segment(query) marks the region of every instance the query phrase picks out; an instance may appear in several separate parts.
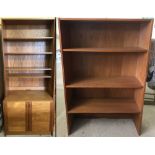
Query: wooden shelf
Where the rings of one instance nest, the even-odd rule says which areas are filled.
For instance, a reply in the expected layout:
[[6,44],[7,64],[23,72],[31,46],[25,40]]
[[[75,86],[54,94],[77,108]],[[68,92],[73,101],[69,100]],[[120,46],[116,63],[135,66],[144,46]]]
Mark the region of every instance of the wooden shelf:
[[23,53],[15,52],[7,52],[3,54],[8,55],[51,55],[53,53],[51,52],[32,52],[34,53],[28,52],[21,52]]
[[53,70],[50,68],[46,68],[32,67],[7,67],[4,69],[10,71],[11,70],[15,71],[22,70],[32,70],[36,71],[41,70]]
[[35,73],[31,74],[27,74],[15,73],[11,73],[13,74],[8,74],[9,77],[14,78],[51,78],[51,76],[49,75],[41,74]]
[[63,49],[63,52],[115,52],[113,53],[117,52],[115,53],[120,52],[132,52],[130,53],[135,52],[147,52],[147,50],[143,48],[137,47],[124,47],[116,48],[118,47],[114,48],[115,47],[111,48],[73,48]]
[[137,105],[134,100],[130,99],[93,99],[89,98],[87,99],[81,99],[75,100],[71,102],[72,103],[70,104],[74,106],[67,112],[70,114],[74,114],[87,113],[139,113],[140,111]]
[[66,85],[66,88],[142,88],[143,86],[140,82],[136,77],[128,76],[122,76],[120,77],[115,77],[99,78],[92,78],[88,79],[90,78],[77,79],[73,81]]
[[52,37],[34,37],[20,38],[9,38],[5,37],[4,40],[7,41],[30,41],[28,40],[32,41],[35,40],[33,41],[38,40],[50,40],[54,38]]
[[51,101],[52,99],[52,98],[46,91],[42,90],[16,90],[12,91],[9,91],[7,97],[6,96],[5,101],[30,101],[31,98],[31,101],[39,101],[37,100],[42,101]]

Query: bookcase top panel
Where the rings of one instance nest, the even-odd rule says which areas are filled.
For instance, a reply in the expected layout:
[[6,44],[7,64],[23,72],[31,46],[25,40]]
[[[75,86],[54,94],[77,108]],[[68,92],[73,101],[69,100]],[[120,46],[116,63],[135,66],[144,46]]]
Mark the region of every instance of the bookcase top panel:
[[39,21],[43,20],[41,21],[48,20],[55,20],[55,18],[54,17],[51,17],[47,18],[2,18],[3,21],[16,21],[14,20],[19,21],[25,21],[29,20],[34,21]]
[[3,18],[2,21],[3,24],[8,24],[9,26],[9,24],[13,25],[20,24],[27,24],[25,25],[30,24],[49,24],[50,22],[55,20],[55,18],[33,18],[35,19],[31,18]]
[[111,22],[149,22],[153,20],[153,18],[145,18],[147,19],[143,18],[136,18],[138,19],[134,18],[136,19],[132,18],[134,19],[127,18],[129,19],[125,18],[58,18],[62,21],[94,21],[92,22],[96,21],[100,21]]

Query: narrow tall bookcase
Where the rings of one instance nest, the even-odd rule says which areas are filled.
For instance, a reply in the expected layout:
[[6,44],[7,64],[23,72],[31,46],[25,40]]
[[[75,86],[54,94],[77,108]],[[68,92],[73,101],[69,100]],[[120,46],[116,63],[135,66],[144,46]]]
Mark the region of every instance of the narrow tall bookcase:
[[143,108],[143,101],[147,68],[149,49],[152,31],[153,21],[152,19],[68,19],[60,18],[59,21],[60,39],[61,43],[62,63],[64,83],[64,87],[66,108],[68,131],[69,134],[73,123],[76,123],[75,118],[78,117],[95,117],[130,118],[134,121],[138,134],[141,134],[141,127]]
[[5,93],[5,98],[3,104],[4,112],[5,134],[53,134],[54,118],[54,94],[55,65],[55,17],[50,19],[2,19],[2,41],[3,53],[4,71]]

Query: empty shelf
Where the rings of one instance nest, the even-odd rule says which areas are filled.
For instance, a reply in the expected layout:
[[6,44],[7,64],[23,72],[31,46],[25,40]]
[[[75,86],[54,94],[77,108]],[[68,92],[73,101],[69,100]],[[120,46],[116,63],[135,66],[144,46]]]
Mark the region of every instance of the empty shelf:
[[8,55],[47,55],[45,54],[50,55],[52,54],[52,52],[32,52],[34,53],[30,52],[20,52],[22,53],[16,52],[7,52],[3,54]]
[[139,88],[143,87],[139,80],[136,77],[132,76],[122,76],[118,77],[114,77],[100,78],[83,78],[77,79],[73,81],[72,81],[66,85],[66,88]]
[[17,100],[22,101],[24,101],[25,104],[25,101],[30,101],[31,98],[31,101],[51,101],[52,99],[52,97],[47,93],[49,92],[38,90],[15,90],[13,91],[9,91],[7,97],[6,95],[5,101],[19,101]]
[[29,41],[34,40],[34,41],[37,40],[50,40],[54,38],[52,37],[32,37],[18,38],[9,38],[5,37],[4,40],[9,41],[27,41],[31,40]]
[[118,47],[114,48],[73,48],[63,49],[64,52],[115,52],[113,53],[118,52],[146,52],[147,50],[143,48],[135,47],[124,47],[116,48]]
[[24,70],[53,70],[51,68],[47,68],[35,67],[6,67],[5,70],[9,70],[16,71],[21,70],[19,71]]
[[8,73],[9,77],[14,78],[51,78],[51,76],[50,75],[40,74],[36,73],[32,74],[25,74],[11,73],[13,74],[9,74]]
[[137,105],[134,100],[130,99],[93,99],[90,98],[86,99],[78,99],[70,102],[72,106],[71,109],[67,112],[72,114],[87,113],[136,113],[140,112],[140,111]]

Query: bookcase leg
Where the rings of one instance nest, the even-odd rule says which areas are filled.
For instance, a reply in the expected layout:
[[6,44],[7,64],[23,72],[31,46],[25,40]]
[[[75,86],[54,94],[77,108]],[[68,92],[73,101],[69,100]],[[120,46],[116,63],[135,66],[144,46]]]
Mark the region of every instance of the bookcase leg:
[[68,125],[68,135],[71,134],[71,129],[72,125],[73,115],[68,115],[68,123],[67,121]]
[[134,122],[137,130],[138,135],[140,136],[141,135],[141,131],[142,117],[142,113],[138,113],[140,114],[135,114],[134,118]]

